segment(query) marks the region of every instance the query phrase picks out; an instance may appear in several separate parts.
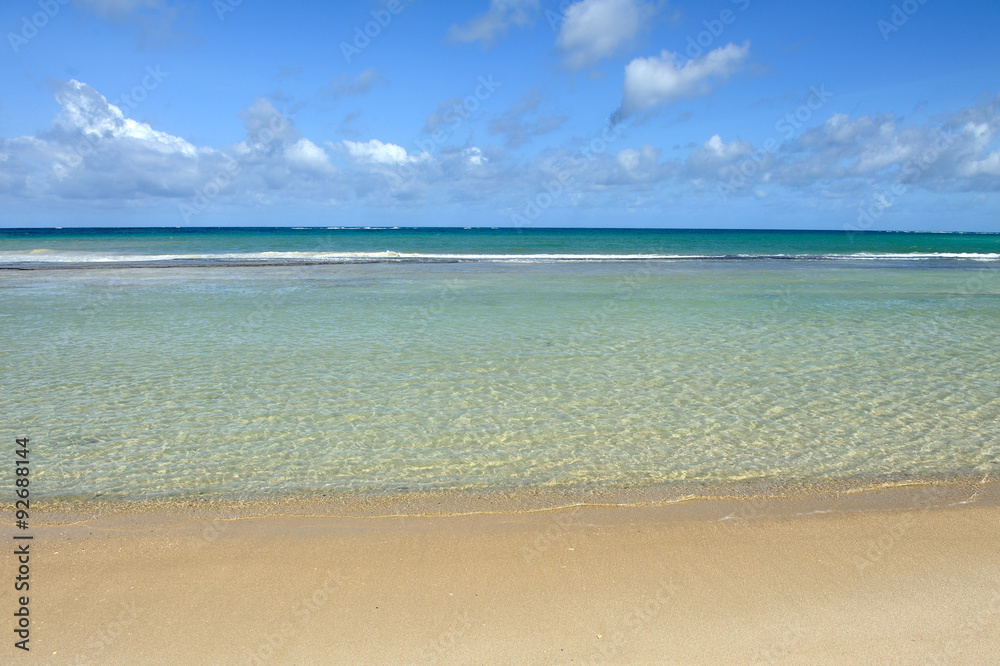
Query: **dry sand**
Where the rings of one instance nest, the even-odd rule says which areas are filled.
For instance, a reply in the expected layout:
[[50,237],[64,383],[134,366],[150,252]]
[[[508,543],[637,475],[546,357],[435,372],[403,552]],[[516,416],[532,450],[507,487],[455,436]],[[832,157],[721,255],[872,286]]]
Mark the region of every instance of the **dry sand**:
[[[184,664],[466,663],[847,664],[1000,664],[1000,494],[996,484],[761,500],[700,501],[661,507],[582,507],[526,513],[409,517],[264,516],[230,521],[188,515],[182,509],[76,518],[32,530],[31,655],[15,650],[8,628],[3,663]],[[16,566],[9,548],[1,568],[12,578]],[[4,593],[4,614],[11,626],[12,594]]]

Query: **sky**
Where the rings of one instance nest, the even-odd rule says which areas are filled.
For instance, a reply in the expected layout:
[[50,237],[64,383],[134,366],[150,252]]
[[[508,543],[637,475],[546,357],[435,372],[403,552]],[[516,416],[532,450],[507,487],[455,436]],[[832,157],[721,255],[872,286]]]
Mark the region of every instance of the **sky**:
[[105,226],[535,226],[1000,231],[1000,4],[994,0],[823,1],[481,0],[454,3],[414,0],[279,3],[254,0],[5,0],[0,10],[0,227]]

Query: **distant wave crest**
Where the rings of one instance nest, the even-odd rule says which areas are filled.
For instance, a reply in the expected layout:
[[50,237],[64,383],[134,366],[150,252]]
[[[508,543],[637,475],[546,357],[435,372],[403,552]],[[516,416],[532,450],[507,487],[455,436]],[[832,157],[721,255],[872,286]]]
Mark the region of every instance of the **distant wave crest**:
[[823,254],[729,254],[725,255],[635,254],[581,254],[563,253],[527,254],[427,253],[398,252],[389,250],[377,252],[278,252],[179,254],[132,254],[99,252],[65,251],[39,249],[17,252],[0,252],[0,267],[9,268],[150,266],[222,266],[375,263],[443,263],[472,262],[498,263],[650,262],[705,261],[917,261],[942,260],[993,262],[1000,261],[1000,253],[845,253]]

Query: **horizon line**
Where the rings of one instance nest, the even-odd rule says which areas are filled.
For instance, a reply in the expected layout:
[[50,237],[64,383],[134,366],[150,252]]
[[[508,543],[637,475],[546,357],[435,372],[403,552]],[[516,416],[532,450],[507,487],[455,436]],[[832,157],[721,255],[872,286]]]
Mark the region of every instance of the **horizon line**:
[[145,230],[253,230],[370,231],[406,230],[410,231],[435,230],[461,231],[466,230],[489,231],[599,231],[620,232],[624,231],[703,232],[790,232],[859,234],[880,233],[927,234],[974,234],[997,235],[1000,231],[948,230],[927,230],[855,229],[833,228],[822,229],[808,228],[746,228],[724,227],[594,227],[572,226],[549,227],[501,226],[460,226],[456,225],[436,226],[423,225],[409,226],[342,226],[338,225],[328,226],[252,225],[248,226],[232,225],[199,226],[149,225],[134,226],[49,226],[27,227],[0,227],[0,233],[9,232],[56,231]]

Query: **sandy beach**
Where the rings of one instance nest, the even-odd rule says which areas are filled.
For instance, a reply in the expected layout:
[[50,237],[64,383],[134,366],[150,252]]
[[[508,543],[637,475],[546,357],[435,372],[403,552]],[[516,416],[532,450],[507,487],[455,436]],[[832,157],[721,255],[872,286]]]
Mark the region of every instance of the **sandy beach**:
[[[32,541],[31,658],[36,663],[186,663],[190,664],[315,663],[641,663],[716,664],[775,663],[986,664],[1000,651],[1000,504],[997,484],[967,484],[763,499],[703,500],[651,507],[584,506],[532,512],[386,517],[309,516],[300,511],[230,520],[211,508],[52,517]],[[15,566],[8,548],[3,569]]]

